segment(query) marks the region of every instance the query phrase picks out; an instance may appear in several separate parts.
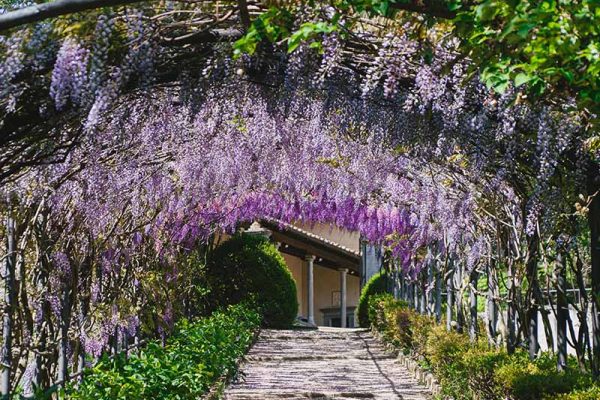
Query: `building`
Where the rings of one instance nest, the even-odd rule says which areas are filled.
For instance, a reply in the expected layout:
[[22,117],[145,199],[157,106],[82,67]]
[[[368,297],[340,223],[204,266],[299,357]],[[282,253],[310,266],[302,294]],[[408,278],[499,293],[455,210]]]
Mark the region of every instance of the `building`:
[[299,319],[310,325],[346,327],[356,327],[354,312],[358,303],[361,287],[365,280],[379,270],[380,260],[373,247],[361,243],[359,232],[352,232],[322,224],[289,224],[276,221],[263,221],[253,223],[245,233],[267,235],[274,242],[283,256],[296,282],[299,308]]

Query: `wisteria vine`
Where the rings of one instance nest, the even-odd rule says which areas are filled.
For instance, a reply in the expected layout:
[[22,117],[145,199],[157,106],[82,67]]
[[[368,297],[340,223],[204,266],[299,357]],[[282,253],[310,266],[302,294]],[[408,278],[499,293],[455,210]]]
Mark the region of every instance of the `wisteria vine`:
[[[512,87],[501,95],[489,90],[472,71],[470,60],[458,57],[458,40],[434,30],[423,40],[411,34],[415,21],[356,32],[325,32],[322,37],[300,44],[292,54],[272,43],[250,55],[233,56],[229,29],[239,21],[227,6],[205,33],[207,42],[189,42],[201,35],[183,22],[191,5],[169,5],[164,8],[102,10],[83,20],[77,30],[64,29],[64,21],[42,22],[0,38],[1,56],[0,76],[3,146],[0,160],[4,216],[17,222],[18,253],[10,256],[19,274],[20,308],[15,313],[20,360],[14,360],[13,386],[67,379],[67,368],[83,369],[86,355],[97,356],[143,335],[165,335],[183,311],[187,293],[176,294],[180,281],[193,279],[194,258],[215,232],[237,230],[241,224],[259,219],[330,224],[358,232],[371,243],[384,246],[400,270],[415,282],[426,281],[422,293],[432,292],[431,275],[454,275],[459,293],[469,289],[468,275],[494,263],[510,273],[506,285],[513,289],[528,279],[530,288],[537,288],[537,266],[549,267],[558,238],[567,235],[575,271],[586,289],[588,254],[580,250],[585,223],[594,194],[582,177],[598,173],[597,163],[585,148],[589,115],[577,109],[572,99],[531,103],[521,89]],[[520,321],[526,321],[534,290],[519,299],[511,288],[505,298],[521,309]],[[506,342],[516,333],[526,343],[526,322],[519,332],[510,332],[508,320],[503,331],[489,334]],[[295,23],[322,21],[323,13],[305,8]],[[586,343],[578,343],[578,356],[586,363]],[[44,349],[58,347],[60,355],[42,356]],[[576,309],[585,319],[590,300]],[[67,360],[59,372],[55,358]]]

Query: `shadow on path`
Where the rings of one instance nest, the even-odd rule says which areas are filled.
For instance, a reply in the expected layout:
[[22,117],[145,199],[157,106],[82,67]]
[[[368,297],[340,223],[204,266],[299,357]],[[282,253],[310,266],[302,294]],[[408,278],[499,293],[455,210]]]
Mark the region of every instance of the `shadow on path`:
[[384,372],[379,364],[375,355],[371,350],[370,346],[368,342],[361,333],[356,333],[363,343],[371,359],[375,365],[379,373],[389,384],[393,392],[397,395],[399,399],[403,398],[402,394],[397,389],[395,384],[391,378]]

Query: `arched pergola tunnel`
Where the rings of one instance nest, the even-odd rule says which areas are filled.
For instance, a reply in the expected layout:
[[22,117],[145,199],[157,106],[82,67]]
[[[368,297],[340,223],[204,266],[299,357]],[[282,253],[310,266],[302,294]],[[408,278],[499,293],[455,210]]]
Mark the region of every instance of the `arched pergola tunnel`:
[[[244,7],[234,5],[193,11],[210,19],[211,24],[185,19],[193,5],[166,7],[161,5],[94,10],[75,18],[83,23],[75,32],[59,30],[61,20],[37,23],[3,36],[1,177],[7,230],[5,258],[6,304],[3,355],[18,347],[23,360],[32,360],[33,349],[22,337],[52,337],[47,346],[57,349],[58,368],[47,373],[45,380],[63,381],[82,356],[99,354],[117,342],[118,332],[138,332],[137,297],[150,271],[187,278],[175,261],[220,230],[233,232],[240,223],[266,219],[329,224],[358,232],[370,242],[387,249],[389,270],[403,279],[401,294],[421,312],[440,315],[443,282],[447,296],[448,327],[466,328],[466,313],[475,327],[480,276],[486,275],[489,342],[509,348],[528,345],[532,358],[539,352],[537,324],[550,327],[545,304],[563,309],[566,303],[582,321],[597,300],[581,294],[598,279],[594,249],[583,247],[597,236],[596,166],[580,152],[585,132],[583,117],[552,103],[528,104],[516,87],[501,95],[488,91],[478,78],[468,75],[469,60],[454,59],[456,42],[436,41],[425,63],[406,27],[383,27],[375,33],[346,37],[330,31],[321,38],[322,54],[305,44],[289,55],[277,47],[259,47],[255,54],[234,58],[230,42],[241,37]],[[600,355],[599,325],[581,326],[574,348],[580,362],[594,370]],[[3,377],[4,394],[41,358],[23,368],[9,355]],[[557,313],[558,366],[565,364],[567,317]],[[172,313],[172,306],[157,296],[157,315]],[[581,301],[562,296],[569,286],[578,291]],[[79,354],[67,355],[76,331]],[[306,22],[322,18],[317,11],[306,13]],[[265,11],[258,4],[249,14],[255,18]],[[555,299],[541,290],[545,286],[559,294]],[[575,278],[565,279],[568,265]],[[544,271],[552,267],[557,279]],[[446,74],[449,61],[454,75]],[[102,329],[89,330],[97,322]]]
[[[37,243],[48,240],[47,254],[50,271],[29,289],[33,313],[42,304],[54,304],[53,315],[58,324],[79,331],[80,356],[98,355],[123,337],[122,332],[138,335],[141,318],[134,304],[144,295],[137,290],[147,272],[155,271],[185,278],[175,261],[220,231],[234,232],[240,223],[265,219],[288,223],[299,221],[329,224],[361,233],[369,242],[386,246],[403,265],[416,267],[413,253],[427,233],[419,229],[418,216],[408,205],[421,189],[404,177],[410,173],[413,182],[417,177],[409,160],[392,152],[375,138],[386,135],[373,124],[369,132],[363,131],[363,141],[348,140],[339,129],[343,127],[335,108],[328,109],[325,102],[290,92],[282,93],[293,101],[267,103],[262,96],[278,96],[278,92],[261,93],[261,86],[242,82],[232,88],[214,84],[214,93],[193,107],[178,104],[179,92],[166,90],[153,101],[144,96],[130,98],[110,114],[104,125],[96,127],[94,139],[72,151],[64,162],[35,170],[48,177],[48,181],[30,179],[29,173],[8,186],[11,203],[9,210],[21,210],[9,217],[19,223],[18,241]],[[59,364],[64,370],[57,370],[57,382],[65,380],[71,365],[83,365],[68,355],[67,347],[72,340],[69,332],[59,334]],[[79,321],[97,321],[103,328],[89,330]],[[171,316],[171,300],[161,306],[161,313]],[[427,175],[422,175],[420,184],[429,189]],[[126,303],[106,311],[106,304]],[[54,289],[51,294],[43,295],[45,286]],[[33,272],[35,264],[22,264]],[[433,198],[430,213],[438,207]],[[457,222],[466,215],[456,213]],[[455,202],[470,201],[459,197]]]

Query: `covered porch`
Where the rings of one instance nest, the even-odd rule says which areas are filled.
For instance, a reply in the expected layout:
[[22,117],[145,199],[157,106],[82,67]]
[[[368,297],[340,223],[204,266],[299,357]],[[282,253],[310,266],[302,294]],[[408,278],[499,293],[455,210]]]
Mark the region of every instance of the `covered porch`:
[[354,314],[360,292],[360,267],[361,259],[358,234],[333,228],[320,226],[308,228],[272,220],[260,221],[260,227],[269,231],[271,240],[275,243],[282,254],[296,282],[299,307],[299,317],[311,326],[355,327]]

